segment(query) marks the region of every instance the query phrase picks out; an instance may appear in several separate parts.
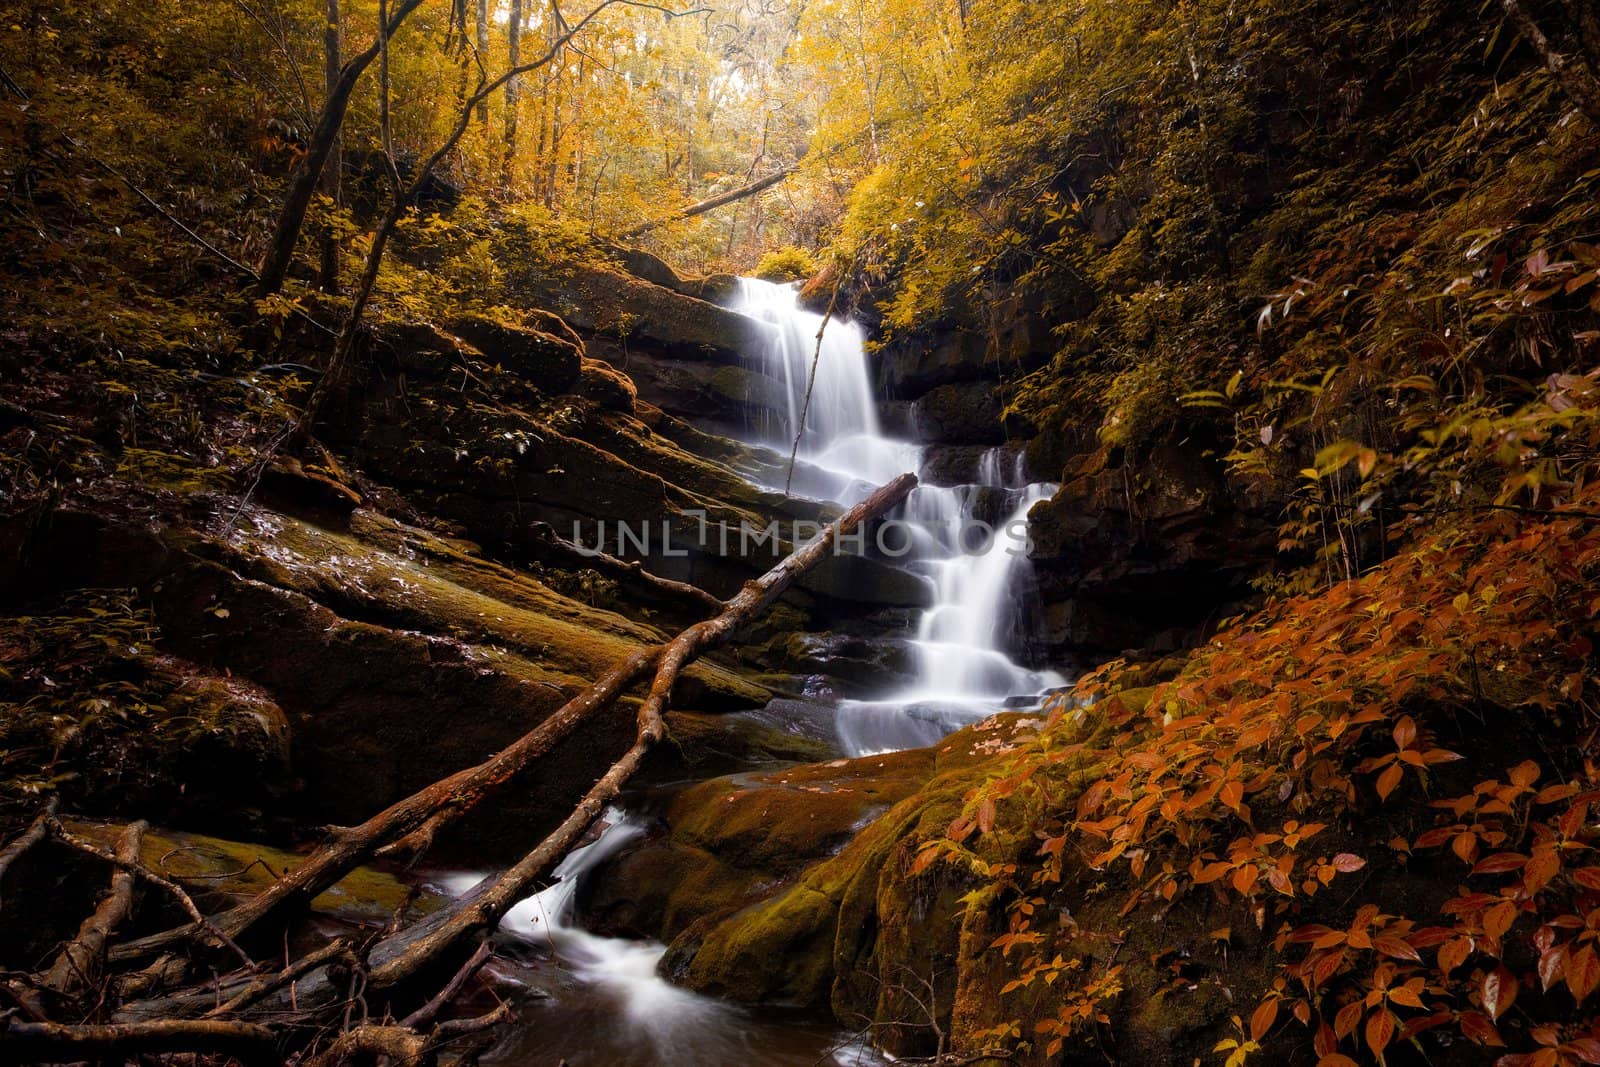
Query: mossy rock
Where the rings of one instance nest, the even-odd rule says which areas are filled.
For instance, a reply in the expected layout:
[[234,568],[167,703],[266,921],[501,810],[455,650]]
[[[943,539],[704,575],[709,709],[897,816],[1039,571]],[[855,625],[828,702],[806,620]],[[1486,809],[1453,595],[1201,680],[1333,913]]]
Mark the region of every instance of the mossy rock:
[[[893,1008],[879,1003],[880,988],[903,969],[926,975],[935,965],[948,968],[957,958],[959,927],[951,918],[979,902],[954,903],[974,887],[944,864],[913,877],[909,870],[922,842],[941,836],[961,810],[966,792],[1043,725],[1038,717],[1007,712],[957,732],[932,748],[895,755],[927,769],[926,781],[855,835],[840,852],[817,861],[772,894],[732,915],[691,926],[670,944],[666,965],[678,980],[699,991],[747,1002],[830,1004],[839,1019],[870,1017]],[[713,806],[685,828],[684,840],[724,838],[743,852],[754,847],[734,792],[720,802],[727,809],[724,830],[712,825]],[[817,765],[786,772],[790,784],[823,780],[842,768]],[[994,836],[989,848],[1001,855],[1035,845],[1032,838]],[[1104,716],[1094,709],[1073,711],[1080,737],[1100,728]],[[1064,764],[1058,774],[1086,776],[1089,770]],[[847,773],[876,758],[847,762]],[[734,790],[738,783],[725,780],[719,789]]]
[[452,320],[449,327],[452,332],[480,350],[490,363],[499,365],[530,383],[542,392],[552,395],[565,392],[578,383],[581,374],[582,348],[568,339],[519,324],[509,319],[483,314],[468,314]]
[[631,378],[602,361],[584,357],[579,380],[573,391],[577,394],[592,401],[604,410],[632,414],[637,400],[637,390]]
[[[152,828],[143,835],[140,861],[148,868],[185,887],[201,910],[212,914],[253,897],[302,860],[300,855],[267,846],[163,828]],[[412,887],[388,873],[365,865],[354,870],[311,902],[310,911],[319,916],[353,924],[384,925],[412,895]],[[71,831],[111,851],[125,824],[74,819],[65,820]],[[411,902],[412,916],[430,913],[439,906],[443,898],[422,892]]]

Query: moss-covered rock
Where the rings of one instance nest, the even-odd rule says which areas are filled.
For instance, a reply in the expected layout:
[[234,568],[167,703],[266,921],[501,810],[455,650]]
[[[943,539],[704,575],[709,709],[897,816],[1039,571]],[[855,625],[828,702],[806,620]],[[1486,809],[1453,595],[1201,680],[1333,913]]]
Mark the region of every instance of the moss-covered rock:
[[[214,913],[255,896],[301,860],[300,855],[268,846],[156,827],[146,831],[141,842],[140,860],[146,867],[182,885],[203,911]],[[426,914],[436,909],[443,899],[430,893],[414,894],[411,886],[385,871],[363,865],[311,901],[310,910],[315,915],[348,923],[384,926],[409,899],[412,916]],[[71,831],[111,851],[123,828],[122,824],[69,818],[67,825]]]
[[564,392],[577,384],[581,371],[582,348],[566,338],[515,322],[509,317],[480,313],[460,316],[448,323],[450,331],[480,350],[489,361],[524,379],[542,392],[552,395]]

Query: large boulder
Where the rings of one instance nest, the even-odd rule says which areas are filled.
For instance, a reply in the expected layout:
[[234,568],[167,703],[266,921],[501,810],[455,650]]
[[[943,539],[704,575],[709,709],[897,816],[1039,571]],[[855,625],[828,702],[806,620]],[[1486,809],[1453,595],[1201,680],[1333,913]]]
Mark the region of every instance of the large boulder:
[[676,357],[736,363],[760,323],[706,300],[620,272],[594,267],[579,267],[568,277],[547,282],[534,296],[560,313],[567,322],[584,334],[649,346]]
[[582,366],[582,349],[567,338],[486,314],[471,314],[454,319],[449,325],[450,331],[481,351],[487,360],[522,378],[547,395],[564,393],[578,383]]

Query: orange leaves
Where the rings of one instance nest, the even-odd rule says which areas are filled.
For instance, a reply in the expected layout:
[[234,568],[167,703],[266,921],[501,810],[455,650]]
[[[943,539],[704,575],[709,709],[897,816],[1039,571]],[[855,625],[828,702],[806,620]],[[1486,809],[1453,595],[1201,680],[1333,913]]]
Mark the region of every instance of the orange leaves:
[[1592,946],[1584,946],[1566,957],[1564,963],[1565,981],[1575,1000],[1581,1005],[1600,985],[1600,959]]
[[1500,1018],[1516,999],[1519,989],[1517,978],[1502,964],[1486,975],[1483,980],[1481,990],[1482,1002],[1492,1021],[1498,1022]]
[[1385,1050],[1393,1038],[1395,1031],[1394,1018],[1387,1010],[1380,1010],[1369,1016],[1365,1031],[1366,1044],[1381,1062]]
[[1250,1032],[1251,1040],[1258,1043],[1269,1033],[1276,1019],[1279,1008],[1279,1001],[1277,997],[1269,997],[1258,1006],[1252,1015],[1250,1023]]

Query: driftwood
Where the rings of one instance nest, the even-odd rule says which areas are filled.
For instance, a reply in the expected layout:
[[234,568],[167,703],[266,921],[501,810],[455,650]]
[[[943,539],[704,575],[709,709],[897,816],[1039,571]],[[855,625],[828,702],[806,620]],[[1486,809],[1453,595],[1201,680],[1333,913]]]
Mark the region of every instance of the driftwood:
[[[299,1046],[316,1027],[337,1034],[305,1063],[334,1064],[350,1058],[381,1056],[395,1063],[428,1063],[442,1042],[482,1032],[507,1017],[506,1007],[474,1019],[435,1021],[493,952],[488,936],[511,906],[528,895],[580,838],[666,732],[664,716],[677,678],[694,659],[729,642],[852,531],[903,501],[917,482],[909,473],[884,486],[724,604],[716,616],[688,627],[664,646],[637,651],[535,729],[484,762],[443,779],[354,828],[344,830],[251,901],[215,917],[125,946],[122,958],[136,958],[181,943],[204,946],[216,942],[209,930],[233,936],[291,904],[302,904],[384,846],[412,838],[421,843],[511,781],[582,721],[611,704],[649,671],[652,679],[639,711],[634,744],[605,773],[560,826],[517,863],[431,915],[408,926],[386,930],[360,954],[337,942],[267,975],[245,970],[156,998],[123,1004],[104,1034],[152,1035],[182,1019],[235,1027],[257,1019],[268,1033]],[[456,959],[453,977],[417,1009],[394,1022],[394,1015],[353,1023],[347,1010],[353,995],[378,1008],[398,997],[416,998],[414,977]],[[206,1034],[260,1037],[258,1029],[192,1032]],[[0,1058],[11,1052],[10,1039],[0,1034]],[[93,1036],[86,1030],[72,1038],[83,1042]],[[160,962],[145,972],[167,973]]]
[[115,857],[120,865],[114,867],[109,891],[94,911],[82,924],[75,938],[64,947],[39,984],[60,994],[68,994],[95,984],[110,935],[132,910],[136,880],[131,868],[138,863],[143,836],[149,825],[141,821],[127,825],[116,844]]

